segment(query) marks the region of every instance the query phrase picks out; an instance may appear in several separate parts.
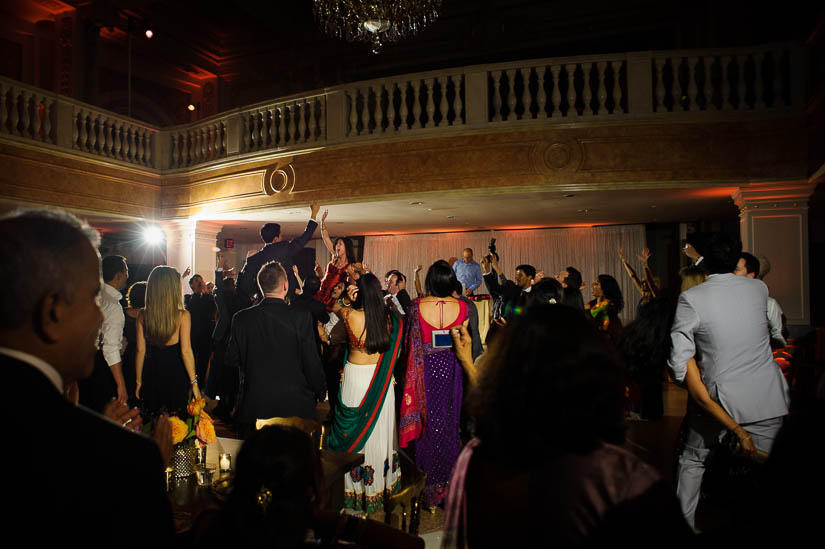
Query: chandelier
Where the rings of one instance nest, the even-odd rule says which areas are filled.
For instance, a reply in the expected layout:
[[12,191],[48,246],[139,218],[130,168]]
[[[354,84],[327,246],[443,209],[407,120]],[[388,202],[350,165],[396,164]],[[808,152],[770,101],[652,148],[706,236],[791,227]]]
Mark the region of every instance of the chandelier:
[[353,42],[363,42],[371,44],[373,53],[377,54],[381,52],[385,43],[398,41],[413,36],[430,25],[438,18],[442,0],[314,0],[314,11],[319,24],[327,34]]

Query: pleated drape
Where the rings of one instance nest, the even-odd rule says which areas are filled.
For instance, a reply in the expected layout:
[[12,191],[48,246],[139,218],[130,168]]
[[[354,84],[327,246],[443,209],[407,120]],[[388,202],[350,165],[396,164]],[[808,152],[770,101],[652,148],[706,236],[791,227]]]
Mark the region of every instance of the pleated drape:
[[[408,277],[408,291],[415,298],[412,276],[415,265],[423,265],[421,280],[423,284],[427,268],[437,259],[461,258],[463,249],[468,247],[473,249],[476,261],[486,254],[490,239],[495,238],[501,266],[506,276],[512,280],[517,265],[530,264],[552,276],[570,266],[579,269],[588,287],[583,292],[586,301],[591,298],[590,286],[598,274],[610,274],[617,279],[624,295],[626,305],[621,317],[625,324],[632,319],[640,296],[622,267],[617,250],[624,247],[625,254],[637,270],[642,271],[634,256],[646,246],[645,225],[621,225],[600,227],[521,230],[498,230],[454,233],[365,236],[364,260],[380,279],[389,269],[398,269]],[[479,291],[487,292],[483,284]]]

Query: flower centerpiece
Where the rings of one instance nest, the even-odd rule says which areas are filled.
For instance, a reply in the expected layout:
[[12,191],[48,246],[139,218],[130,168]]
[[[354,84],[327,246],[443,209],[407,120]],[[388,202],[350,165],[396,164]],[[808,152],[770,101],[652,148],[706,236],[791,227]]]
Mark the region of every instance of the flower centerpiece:
[[174,448],[173,463],[175,470],[175,476],[179,478],[188,476],[194,473],[195,458],[197,454],[196,441],[203,445],[208,445],[216,442],[216,435],[214,425],[210,416],[204,411],[205,403],[205,398],[193,399],[188,403],[186,411],[189,417],[183,418],[175,416],[170,416],[169,420],[171,424]]

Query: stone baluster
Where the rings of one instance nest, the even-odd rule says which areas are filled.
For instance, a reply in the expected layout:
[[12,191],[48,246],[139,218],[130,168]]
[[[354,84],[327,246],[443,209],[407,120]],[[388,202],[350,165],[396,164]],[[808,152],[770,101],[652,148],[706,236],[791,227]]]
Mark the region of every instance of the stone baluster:
[[[673,78],[672,94],[674,103],[673,108],[673,112],[684,111],[683,101],[688,95],[687,85],[683,85],[679,76],[681,67],[684,61],[683,57],[671,58]],[[690,80],[690,70],[688,70],[688,80]],[[677,83],[679,89],[677,94]]]
[[546,118],[547,91],[545,86],[545,82],[547,70],[547,66],[542,66],[534,69],[536,74],[537,84],[536,98],[535,98],[537,110],[535,118],[542,119]]
[[207,160],[207,146],[208,136],[205,125],[197,130],[198,136],[198,161],[203,162]]
[[725,56],[720,56],[719,59],[721,74],[721,90],[720,88],[721,100],[719,110],[731,110],[732,104],[730,97],[731,93],[730,80],[729,82],[730,72],[729,70],[733,57],[727,60]]
[[[605,81],[605,93],[604,108],[606,113],[615,114],[620,110],[620,104],[616,99],[616,90],[621,87],[619,85],[618,69],[615,69],[611,60],[606,65],[604,71],[602,71],[602,77]],[[607,76],[607,71],[609,67],[613,76],[613,85],[608,92],[607,90],[606,84]],[[608,103],[613,105],[613,110],[608,112],[607,107]],[[621,65],[621,61],[617,64]]]
[[592,100],[593,96],[592,89],[592,78],[594,63],[590,63],[588,64],[582,64],[583,78],[583,100],[584,106],[582,114],[588,117],[593,115]]
[[33,137],[32,126],[33,126],[31,108],[30,101],[31,103],[31,94],[24,89],[21,93],[22,116],[20,120],[21,124],[21,128],[20,135],[24,137]]
[[260,149],[260,144],[261,128],[259,116],[259,111],[254,111],[250,113],[251,118],[250,139],[250,150],[254,152]]
[[283,106],[283,111],[285,116],[284,123],[284,146],[288,146],[295,141],[294,133],[295,121],[295,111],[290,103]]
[[421,81],[420,88],[421,92],[425,93],[425,104],[426,122],[422,123],[422,127],[430,128],[434,127],[435,102],[434,101],[434,91],[436,79],[432,78],[429,82]]
[[112,122],[111,118],[107,116],[103,119],[102,128],[102,135],[101,144],[103,156],[111,157],[112,138],[111,136]]
[[124,152],[124,161],[132,162],[136,155],[136,150],[134,138],[133,129],[131,126],[124,124],[124,133],[126,145]]
[[385,131],[391,133],[395,132],[397,129],[395,125],[395,120],[397,111],[395,105],[395,84],[392,82],[388,82],[384,84],[384,89],[386,90],[388,103],[386,112],[387,120],[387,127]]
[[308,127],[307,120],[307,116],[309,112],[308,103],[305,99],[300,102],[299,129],[299,142],[306,142],[308,137],[307,132]]
[[600,115],[608,115],[607,100],[607,88],[606,84],[607,76],[607,70],[608,62],[596,62],[597,76],[599,80],[597,91],[598,113]]
[[[210,157],[212,159],[216,159],[220,157],[222,136],[221,135],[221,122],[217,122],[212,125],[212,136],[213,136],[211,144]],[[274,116],[272,120],[274,127]],[[274,143],[274,139],[272,142]]]
[[413,93],[413,120],[412,129],[416,129],[422,127],[421,120],[422,109],[420,96],[423,83],[422,80],[418,80],[411,82]]
[[698,89],[697,85],[698,73],[698,57],[693,56],[687,58],[688,80],[687,92],[688,104],[688,110],[693,111],[699,110],[698,99]]
[[95,113],[94,117],[94,121],[91,127],[91,134],[90,153],[100,153],[100,146],[102,139],[102,121],[100,113]]
[[562,98],[560,84],[561,65],[554,65],[550,67],[551,72],[553,89],[551,94],[552,116],[561,117],[561,102]]
[[654,58],[654,69],[656,72],[656,85],[655,89],[656,109],[656,113],[663,113],[667,111],[667,108],[664,102],[666,94],[664,82],[664,77],[667,58],[662,57],[658,58]]
[[240,116],[241,133],[240,144],[240,152],[244,153],[249,151],[249,115],[246,113],[242,113]]
[[52,117],[54,105],[54,101],[48,101],[44,95],[42,100],[43,108],[42,135],[43,141],[51,143],[52,141],[51,137],[52,129]]
[[321,96],[317,102],[318,106],[317,113],[317,125],[316,140],[326,141],[326,96]]
[[[763,97],[771,96],[772,100],[772,107],[779,107],[781,100],[777,92],[777,88],[776,84],[780,74],[780,65],[779,60],[781,59],[781,55],[779,52],[775,51],[771,57],[771,60],[773,69],[773,78],[768,80],[763,90]],[[767,57],[767,53],[763,53],[763,58]]]
[[762,52],[753,55],[754,67],[754,107],[762,110],[766,108],[767,104],[765,100],[765,88],[762,75],[763,64],[766,56],[766,52]]
[[448,111],[447,93],[449,78],[449,76],[442,76],[438,80],[440,91],[439,107],[438,108],[440,116],[439,126],[446,126],[450,124],[448,117],[449,109]]
[[493,82],[493,89],[492,102],[493,111],[492,122],[498,122],[502,121],[502,117],[501,113],[502,107],[502,98],[500,88],[500,84],[502,76],[502,71],[497,71],[492,74]]
[[358,117],[357,106],[359,91],[358,93],[358,88],[353,88],[349,94],[350,102],[349,124],[350,126],[348,134],[351,136],[358,135]]
[[[700,95],[704,97],[705,105],[703,110],[707,110],[708,103],[711,101],[708,92],[708,88],[707,84],[709,80],[710,74],[708,64],[708,57],[699,58],[701,63],[701,69],[700,69],[698,64],[694,65],[696,76],[696,93],[697,111],[701,108],[698,103],[698,99]],[[700,72],[701,71],[702,81],[701,85],[698,83]]]
[[[448,100],[447,115],[451,109],[454,114],[454,119],[448,123],[451,125],[456,124],[461,124],[460,108],[456,106],[456,100],[461,101],[459,96],[460,86],[463,77],[460,77],[457,82],[451,77],[449,77],[446,82],[453,81],[454,91],[452,102]],[[447,88],[445,84],[445,97]]]
[[206,154],[207,160],[215,160],[218,156],[217,152],[219,137],[218,123],[213,123],[208,125],[206,130],[207,136],[207,150]]
[[189,131],[185,130],[181,132],[179,139],[180,143],[180,158],[179,163],[180,167],[187,167],[189,158],[188,153],[188,145],[189,137],[188,132]]
[[567,116],[576,115],[578,114],[575,104],[576,100],[575,79],[575,74],[576,66],[574,63],[571,70],[571,65],[565,65],[565,70],[568,77],[568,86],[567,93],[568,109]]
[[407,99],[410,87],[408,82],[406,82],[400,87],[400,105],[399,114],[400,118],[399,131],[407,131],[409,127],[408,122],[409,111],[408,106]]
[[178,134],[175,132],[171,132],[170,139],[171,137],[171,168],[179,168],[178,151]]
[[509,111],[506,120],[517,120],[516,111],[517,101],[515,89],[515,85],[516,69],[508,69],[503,72],[505,72],[508,82],[507,106]]
[[275,107],[273,106],[264,108],[265,117],[269,123],[264,125],[266,130],[266,142],[272,146],[272,147],[276,147],[275,122],[276,118]]
[[144,160],[145,165],[150,167],[154,167],[153,162],[153,155],[154,133],[148,130],[145,130],[144,133],[145,151]]
[[284,118],[283,107],[279,105],[274,108],[274,112],[273,125],[275,129],[275,133],[273,139],[273,144],[276,148],[283,145],[283,133],[284,129],[283,126]]
[[738,110],[743,110],[746,106],[745,99],[746,101],[746,92],[745,69],[747,59],[747,55],[738,55],[736,56],[738,72],[737,88],[738,104]]
[[80,134],[79,149],[85,152],[88,151],[88,133],[87,118],[87,114],[84,110],[80,110]]
[[134,127],[133,132],[135,140],[135,154],[134,163],[143,164],[145,161],[145,131],[141,128]]
[[221,156],[226,154],[226,141],[227,137],[226,124],[223,122],[219,122],[220,133],[219,148],[219,152]]

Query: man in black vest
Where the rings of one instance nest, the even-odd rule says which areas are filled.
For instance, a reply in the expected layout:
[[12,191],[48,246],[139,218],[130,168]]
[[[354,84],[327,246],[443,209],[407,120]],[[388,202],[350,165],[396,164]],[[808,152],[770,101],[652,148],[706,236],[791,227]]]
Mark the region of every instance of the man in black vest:
[[280,225],[273,223],[267,223],[260,230],[261,238],[266,244],[260,251],[248,257],[238,279],[238,289],[241,296],[245,297],[251,306],[254,296],[258,293],[257,276],[261,268],[267,263],[274,261],[280,263],[287,273],[289,286],[287,295],[293,297],[297,284],[292,270],[294,263],[293,258],[307,243],[312,237],[317,226],[316,218],[319,210],[318,202],[312,202],[311,207],[311,216],[302,235],[290,241],[282,241]]

